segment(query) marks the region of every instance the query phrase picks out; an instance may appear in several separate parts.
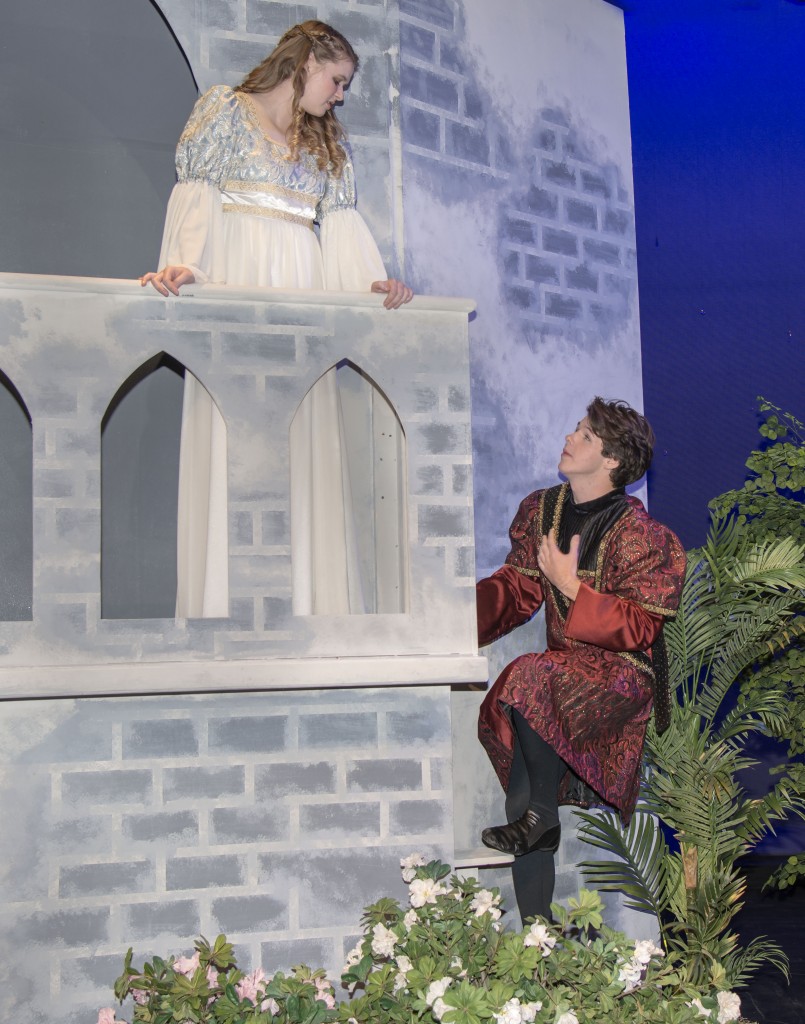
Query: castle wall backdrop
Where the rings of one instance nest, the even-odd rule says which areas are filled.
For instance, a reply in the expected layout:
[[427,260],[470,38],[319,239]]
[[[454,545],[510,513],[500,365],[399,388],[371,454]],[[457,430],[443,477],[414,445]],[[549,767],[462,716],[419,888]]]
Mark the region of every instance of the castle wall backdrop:
[[[284,968],[305,958],[337,976],[363,905],[386,893],[402,894],[395,861],[415,847],[448,859],[477,841],[477,829],[502,804],[470,729],[476,693],[453,695],[444,684],[417,688],[305,690],[179,696],[71,697],[0,705],[0,814],[15,827],[2,832],[0,1016],[79,1024],[106,1003],[125,948],[133,942],[142,954],[186,950],[194,933],[230,932],[244,964]],[[177,38],[176,67],[186,83],[187,61],[199,87],[237,80],[267,52],[285,28],[304,17],[329,18],[354,41],[364,60],[343,112],[356,152],[361,204],[390,265],[425,293],[472,297],[478,306],[470,330],[477,565],[470,544],[445,544],[446,572],[468,586],[505,556],[507,526],[521,496],[553,480],[563,436],[594,393],[615,394],[640,404],[641,390],[632,188],[623,26],[620,13],[602,0],[510,0],[503,24],[486,0],[337,0],[299,5],[270,0],[163,0],[165,42]],[[469,473],[435,450],[432,466],[417,477],[418,498],[439,502],[461,497]],[[491,668],[540,638],[537,624],[491,652]],[[468,395],[454,388],[433,407],[460,420],[467,413]],[[577,889],[572,843],[560,865],[558,896]],[[113,73],[91,60],[100,41],[86,47],[79,66],[93,82]],[[28,46],[52,30],[46,10],[40,9]],[[25,271],[54,273],[46,247]],[[125,255],[129,230],[125,221],[111,235]],[[167,143],[151,141],[150,150],[170,159]],[[136,221],[139,203],[115,211]],[[152,225],[162,221],[156,200],[148,207]],[[58,273],[84,273],[79,264],[59,266]],[[155,8],[142,0],[143,19],[153,19]],[[38,965],[50,965],[46,984]],[[158,414],[145,402],[143,417]]]

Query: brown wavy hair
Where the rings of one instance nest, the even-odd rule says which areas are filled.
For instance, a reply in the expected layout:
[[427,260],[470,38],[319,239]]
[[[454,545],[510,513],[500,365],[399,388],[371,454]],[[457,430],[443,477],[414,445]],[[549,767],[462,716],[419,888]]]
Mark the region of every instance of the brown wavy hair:
[[245,93],[269,92],[291,77],[293,83],[292,118],[288,140],[289,149],[288,160],[297,161],[302,152],[310,152],[316,159],[318,167],[322,170],[329,166],[337,177],[341,175],[346,158],[346,152],[341,144],[346,132],[331,109],[321,117],[309,115],[299,105],[307,80],[307,62],[311,54],[320,63],[350,60],[357,72],[359,59],[348,40],[335,29],[321,21],[309,20],[294,26],[285,33],[269,56],[251,71],[235,89]]
[[588,406],[586,412],[591,429],[602,441],[602,455],[606,458],[618,459],[619,465],[610,472],[613,487],[622,487],[639,479],[643,476],[651,463],[655,441],[654,432],[645,417],[623,400],[607,401],[597,395]]

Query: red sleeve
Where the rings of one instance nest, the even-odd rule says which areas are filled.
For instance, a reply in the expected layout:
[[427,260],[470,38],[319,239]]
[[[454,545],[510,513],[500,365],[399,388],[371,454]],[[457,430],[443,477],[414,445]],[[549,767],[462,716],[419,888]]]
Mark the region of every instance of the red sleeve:
[[510,565],[505,565],[489,577],[478,582],[476,586],[479,646],[484,646],[499,638],[530,619],[543,603],[543,593],[541,585],[537,578],[525,575]]
[[595,645],[610,651],[648,650],[655,641],[663,625],[664,617],[614,594],[597,592],[582,582],[575,600],[571,604],[565,623],[564,632],[566,637]]

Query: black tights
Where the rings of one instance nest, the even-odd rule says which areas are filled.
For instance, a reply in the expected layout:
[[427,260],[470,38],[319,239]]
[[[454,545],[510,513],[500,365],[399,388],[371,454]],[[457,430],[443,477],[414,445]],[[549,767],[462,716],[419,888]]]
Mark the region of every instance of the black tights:
[[[528,724],[525,718],[513,708],[511,713],[515,736],[513,759],[505,807],[508,822],[516,820],[530,807],[537,811],[543,821],[550,825],[558,822],[558,788],[566,767],[564,761]],[[555,879],[554,853],[545,851],[536,851],[513,859],[512,874],[516,898],[522,921],[538,915],[549,919]]]

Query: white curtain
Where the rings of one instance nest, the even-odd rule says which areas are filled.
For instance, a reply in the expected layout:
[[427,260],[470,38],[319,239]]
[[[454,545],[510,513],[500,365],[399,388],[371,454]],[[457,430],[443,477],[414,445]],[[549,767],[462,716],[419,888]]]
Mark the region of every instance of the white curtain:
[[226,426],[218,407],[207,390],[190,371],[185,371],[180,450],[177,546],[177,584],[176,617],[226,617],[229,613],[228,586],[227,473]]
[[[404,435],[396,414],[379,389],[346,363],[325,373],[303,399],[293,421],[290,434],[293,609],[295,614],[351,614],[406,611],[407,604],[407,549]],[[181,438],[177,562],[177,617],[226,617],[228,613],[228,562],[226,426],[216,404],[199,380],[186,370]]]
[[323,375],[303,399],[292,423],[290,441],[291,471],[291,533],[293,576],[293,609],[295,614],[351,614],[406,611],[407,602],[407,540],[405,532],[405,475],[404,438],[398,418],[387,400],[372,383],[345,363]]

